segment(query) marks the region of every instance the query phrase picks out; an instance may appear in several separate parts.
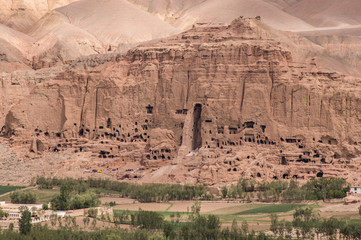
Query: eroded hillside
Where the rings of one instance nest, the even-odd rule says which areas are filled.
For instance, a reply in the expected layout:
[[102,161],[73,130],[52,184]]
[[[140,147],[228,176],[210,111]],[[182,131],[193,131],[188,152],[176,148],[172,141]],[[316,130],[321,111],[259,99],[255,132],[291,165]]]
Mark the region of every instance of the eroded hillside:
[[[1,181],[27,181],[37,174],[59,176],[85,176],[84,169],[103,169],[102,176],[133,181],[195,182],[213,184],[236,181],[241,177],[267,180],[287,178],[308,179],[325,176],[345,177],[352,182],[358,181],[360,143],[360,80],[337,73],[318,66],[313,56],[319,47],[306,39],[274,30],[262,23],[260,19],[237,18],[229,25],[198,25],[187,31],[169,38],[141,45],[128,51],[127,55],[111,54],[77,61],[65,67],[38,71],[24,79],[20,73],[2,75],[1,102],[2,145],[12,150],[4,152]],[[308,46],[314,51],[304,51],[303,46]],[[12,169],[16,174],[9,175]]]

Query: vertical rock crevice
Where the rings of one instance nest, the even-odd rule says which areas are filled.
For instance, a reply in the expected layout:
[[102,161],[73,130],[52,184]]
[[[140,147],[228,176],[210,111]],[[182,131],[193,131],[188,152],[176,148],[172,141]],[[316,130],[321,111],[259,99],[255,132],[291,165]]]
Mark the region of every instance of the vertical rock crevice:
[[201,126],[201,122],[202,105],[200,104],[196,104],[194,108],[193,117],[193,133],[192,150],[194,150],[200,148],[202,145]]

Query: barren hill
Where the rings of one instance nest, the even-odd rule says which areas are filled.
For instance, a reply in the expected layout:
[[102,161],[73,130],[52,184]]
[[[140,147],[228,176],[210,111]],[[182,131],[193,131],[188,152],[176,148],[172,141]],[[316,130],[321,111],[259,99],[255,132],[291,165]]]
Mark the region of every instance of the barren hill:
[[[261,16],[267,24],[275,28],[285,30],[291,30],[312,29],[312,26],[297,18],[283,11],[279,8],[262,0],[228,0],[222,1],[214,0],[184,1],[178,1],[183,3],[176,5],[172,1],[158,0],[147,1],[133,0],[129,0],[132,2],[143,7],[152,13],[163,18],[174,26],[181,29],[189,29],[192,25],[200,22],[207,23],[221,23],[228,24],[235,18],[240,16],[249,17]],[[167,5],[163,3],[167,1]]]
[[164,20],[171,23],[181,15],[187,10],[196,6],[201,3],[205,2],[207,0],[181,0],[177,1],[167,0],[128,0],[128,1],[145,10],[157,16],[163,20]]
[[[63,64],[82,56],[105,53],[111,51],[127,49],[137,43],[151,40],[171,35],[180,31],[147,12],[136,7],[126,1],[118,0],[99,1],[91,0],[81,0],[73,3],[65,7],[54,10],[47,13],[31,27],[27,26],[27,36],[23,34],[23,41],[27,42],[28,46],[23,45],[21,51],[26,53],[25,57],[35,69]],[[33,12],[33,7],[40,6],[44,7],[43,4],[33,2],[34,6],[30,6],[26,5],[25,11]],[[47,9],[40,9],[37,8],[41,14]],[[10,39],[9,44],[18,44]],[[7,41],[7,34],[2,37]],[[49,3],[49,6],[56,6]],[[16,46],[8,46],[11,48]]]
[[177,30],[161,20],[145,11],[138,8],[124,0],[81,0],[74,3],[56,10],[68,18],[70,23],[92,34],[105,44],[109,44],[117,46],[119,44],[130,44],[164,37],[179,31]]
[[297,17],[315,26],[320,27],[344,26],[347,25],[361,25],[361,2],[357,0],[346,0],[342,1],[336,0],[301,0],[285,8],[284,10],[292,15]]
[[43,16],[51,10],[68,4],[77,0],[0,0],[0,23],[7,25],[16,30],[25,32],[37,21]]
[[[2,68],[11,71],[18,69],[26,69],[26,65],[36,69],[65,64],[80,57],[109,52],[124,52],[142,42],[169,36],[189,28],[198,23],[229,23],[235,18],[240,16],[249,17],[261,16],[262,20],[274,28],[299,32],[306,35],[323,35],[335,33],[339,35],[350,35],[359,36],[359,29],[356,25],[351,28],[346,24],[357,24],[358,14],[353,12],[357,10],[360,4],[354,1],[348,1],[344,5],[334,1],[315,2],[288,0],[228,0],[224,1],[212,0],[199,0],[195,1],[183,0],[178,1],[162,0],[153,0],[149,1],[139,0],[83,0],[77,1],[69,0],[55,1],[33,0],[23,0],[19,1],[4,1],[0,13],[0,21],[13,28],[14,35],[17,29],[24,32],[29,36],[19,33],[27,44],[20,46],[15,46],[19,40],[14,42],[7,40],[8,28],[0,37],[8,47],[1,52],[17,67]],[[352,59],[357,59],[360,55],[349,51]],[[346,73],[357,72],[347,68]],[[22,53],[21,57],[14,49],[18,49]],[[1,65],[8,66],[7,62],[3,60]],[[333,26],[330,29],[318,26]],[[335,62],[331,66],[340,65]],[[339,71],[344,66],[335,69]],[[344,43],[338,42],[339,47]],[[325,65],[330,64],[326,60]]]
[[82,29],[71,24],[67,17],[55,11],[54,11],[44,16],[29,32],[29,35],[34,38],[36,42],[33,47],[29,52],[29,56],[33,61],[33,65],[35,69],[66,63],[79,57],[94,54],[106,53],[107,45],[102,43],[99,39],[85,30]]
[[0,40],[1,44],[0,45],[0,72],[12,72],[16,70],[21,70],[30,69],[30,61],[26,60],[27,52],[30,48],[32,44],[33,39],[26,35],[1,24],[0,25],[0,33],[1,31]]

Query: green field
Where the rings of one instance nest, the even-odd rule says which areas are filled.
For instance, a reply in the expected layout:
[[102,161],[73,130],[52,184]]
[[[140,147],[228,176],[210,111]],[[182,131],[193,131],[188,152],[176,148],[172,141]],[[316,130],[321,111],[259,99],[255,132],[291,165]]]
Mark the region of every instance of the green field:
[[271,204],[269,205],[263,206],[235,213],[235,215],[242,215],[261,214],[282,213],[288,212],[297,208],[306,206],[306,204]]
[[[54,195],[59,194],[59,189],[31,189],[27,190],[24,190],[24,192],[26,192],[30,191],[35,193],[37,197],[37,199],[36,203],[49,203],[54,196]],[[10,202],[10,195],[5,195],[7,196],[0,197],[0,201],[5,201]]]
[[348,220],[348,222],[353,223],[361,223],[361,219],[352,219]]
[[8,192],[14,191],[16,190],[26,188],[23,186],[0,186],[0,195],[4,194]]

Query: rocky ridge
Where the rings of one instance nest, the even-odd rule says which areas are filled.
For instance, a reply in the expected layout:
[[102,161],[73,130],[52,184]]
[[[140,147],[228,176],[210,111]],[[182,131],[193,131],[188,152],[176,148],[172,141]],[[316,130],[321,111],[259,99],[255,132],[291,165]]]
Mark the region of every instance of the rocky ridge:
[[[104,60],[79,60],[66,67],[37,71],[34,75],[23,77],[24,73],[5,74],[1,77],[2,91],[0,106],[3,111],[0,120],[3,145],[13,150],[12,164],[18,171],[30,161],[34,170],[23,182],[40,173],[44,175],[79,176],[84,174],[84,169],[103,169],[102,176],[132,181],[220,184],[236,181],[240,178],[252,178],[263,180],[296,178],[302,181],[319,177],[343,177],[352,182],[358,182],[357,173],[360,169],[361,109],[360,80],[319,67],[312,53],[301,50],[305,43],[317,51],[318,47],[305,39],[274,30],[264,25],[260,19],[238,18],[229,25],[209,24],[195,25],[192,29],[169,38],[144,44],[130,50],[125,55],[107,54]],[[5,173],[0,181],[6,181]]]

